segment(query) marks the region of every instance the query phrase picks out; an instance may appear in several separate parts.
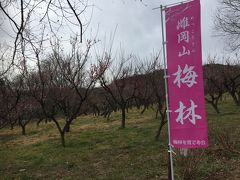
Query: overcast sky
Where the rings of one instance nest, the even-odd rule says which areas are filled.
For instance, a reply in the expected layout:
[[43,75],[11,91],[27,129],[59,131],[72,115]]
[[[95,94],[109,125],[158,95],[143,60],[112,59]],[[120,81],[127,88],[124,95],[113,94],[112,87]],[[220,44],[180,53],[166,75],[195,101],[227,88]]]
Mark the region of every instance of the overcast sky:
[[[160,14],[160,10],[152,10],[152,8],[173,3],[180,1],[175,0],[146,0],[141,3],[136,0],[95,0],[94,2],[95,6],[92,19],[89,27],[84,37],[88,37],[90,32],[93,36],[97,31],[99,26],[98,35],[98,39],[109,39],[111,35],[116,30],[114,45],[115,48],[121,46],[128,51],[127,52],[136,54],[141,57],[148,56],[153,50],[157,51],[161,49],[161,37]],[[201,0],[202,28],[202,37],[203,59],[204,63],[208,54],[215,55],[223,50],[223,44],[219,38],[213,37],[214,33],[213,28],[214,15],[217,4],[218,6],[217,0]]]
[[[93,9],[89,8],[88,13],[84,14],[89,21],[92,11],[93,13],[89,25],[84,35],[84,39],[93,38],[97,33],[97,38],[102,41],[97,46],[102,46],[112,38],[115,31],[114,42],[113,46],[116,51],[120,46],[128,53],[132,53],[140,57],[144,58],[154,51],[156,52],[160,50],[162,41],[161,39],[160,10],[152,10],[152,9],[161,5],[165,5],[177,2],[180,0],[143,0],[143,4],[138,0],[89,0],[89,4],[93,3],[94,5]],[[214,16],[218,0],[201,0],[202,28],[202,38],[203,60],[205,63],[207,55],[216,55],[223,51],[223,42],[218,38],[212,36],[214,35],[213,26]],[[1,40],[2,42],[6,34],[1,31]],[[2,28],[7,31],[10,27]],[[111,45],[107,44],[104,46],[108,47]],[[4,24],[0,25],[4,27]]]

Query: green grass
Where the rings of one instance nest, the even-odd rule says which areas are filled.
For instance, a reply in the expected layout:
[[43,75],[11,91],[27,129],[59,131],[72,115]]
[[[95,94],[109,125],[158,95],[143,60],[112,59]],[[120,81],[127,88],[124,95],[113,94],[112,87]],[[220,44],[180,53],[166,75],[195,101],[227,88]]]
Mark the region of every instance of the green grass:
[[[58,131],[53,123],[43,123],[37,128],[35,122],[27,126],[26,130],[27,136],[22,136],[20,128],[16,127],[14,130],[4,129],[0,129],[0,179],[115,179],[167,179],[167,133],[165,125],[160,141],[156,142],[154,138],[158,125],[158,120],[154,118],[155,113],[150,109],[142,115],[137,109],[131,109],[127,115],[127,122],[125,130],[120,128],[120,113],[116,113],[112,115],[109,121],[101,117],[85,116],[79,117],[71,127],[71,132],[66,135],[66,148],[61,147]],[[231,100],[227,99],[220,104],[220,114],[216,114],[211,106],[207,104],[207,116],[209,123],[209,131],[210,147],[205,150],[192,150],[187,157],[182,157],[177,150],[174,156],[175,174],[176,179],[188,179],[190,174],[195,174],[189,179],[236,179],[240,178],[240,145],[239,137],[240,129],[240,107],[235,106]],[[228,140],[236,152],[226,149],[219,139],[227,134]]]

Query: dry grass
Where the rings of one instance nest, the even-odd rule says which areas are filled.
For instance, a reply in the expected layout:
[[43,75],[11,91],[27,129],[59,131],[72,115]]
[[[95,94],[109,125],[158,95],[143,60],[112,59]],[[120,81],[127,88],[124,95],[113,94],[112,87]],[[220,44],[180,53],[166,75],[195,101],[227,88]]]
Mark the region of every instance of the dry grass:
[[[126,129],[121,129],[120,113],[114,113],[109,121],[101,117],[87,116],[82,116],[77,119],[71,127],[71,132],[66,134],[66,148],[62,148],[60,144],[58,131],[53,123],[42,123],[38,128],[35,123],[28,125],[26,129],[27,135],[22,137],[20,127],[13,130],[6,129],[0,130],[0,179],[162,179],[167,179],[167,132],[165,126],[160,143],[155,141],[154,137],[158,127],[158,120],[154,119],[155,114],[150,110],[141,116],[138,110],[134,109],[127,114]],[[207,179],[211,180],[216,179],[239,179],[240,175],[240,158],[239,154],[235,153],[224,147],[225,143],[220,143],[225,138],[236,151],[240,151],[240,144],[239,139],[240,127],[239,123],[240,114],[239,107],[234,106],[232,102],[226,103],[220,104],[220,108],[226,110],[218,116],[208,105],[208,112],[210,147],[204,151],[192,151],[187,158],[183,157],[178,154],[174,158],[175,164],[175,174],[177,179]]]

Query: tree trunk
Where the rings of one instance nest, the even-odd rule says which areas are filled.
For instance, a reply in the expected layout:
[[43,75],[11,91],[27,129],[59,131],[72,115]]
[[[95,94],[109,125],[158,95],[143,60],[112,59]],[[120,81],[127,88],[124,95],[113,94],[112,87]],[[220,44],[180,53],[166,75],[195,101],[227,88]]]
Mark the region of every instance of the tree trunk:
[[42,122],[43,118],[40,118],[37,122],[37,127],[39,127],[39,124]]
[[158,141],[163,127],[165,124],[164,120],[161,120],[161,122],[158,129],[156,136],[155,135],[155,140]]
[[166,114],[166,109],[165,107],[164,112],[162,112],[162,111],[158,109],[159,111],[160,116],[161,120],[160,118],[160,123],[157,133],[155,137],[155,140],[158,141],[163,127],[167,122],[167,119],[165,122]]
[[21,125],[22,131],[22,135],[26,135],[25,125]]
[[98,107],[97,108],[97,114],[95,115],[99,116],[100,115],[100,111]]
[[232,91],[228,90],[229,93],[233,99],[233,100],[237,106],[240,106],[240,96],[239,98],[236,94],[235,95],[236,91]]
[[65,146],[65,132],[60,132],[61,138],[61,143],[64,148]]
[[217,114],[219,114],[220,113],[217,103],[211,103],[213,107]]
[[155,119],[159,118],[158,117],[159,109],[157,109],[155,115]]
[[25,135],[26,133],[25,128],[26,124],[24,124],[23,119],[19,118],[18,121],[18,123],[22,130],[22,135]]
[[60,125],[57,120],[53,117],[52,118],[53,122],[55,123],[60,134],[61,142],[62,146],[65,147],[65,130],[63,127],[63,131],[60,126]]
[[219,99],[222,97],[222,93],[220,94],[216,97],[213,96],[215,95],[209,95],[211,96],[211,100],[210,100],[206,98],[204,99],[209,103],[210,103],[218,115],[220,112],[218,106]]
[[123,106],[121,110],[122,110],[122,123],[121,127],[124,128],[125,128],[125,121],[126,117],[125,106]]
[[22,135],[26,135],[26,125],[25,125],[21,123],[19,123],[19,124],[22,129]]
[[111,111],[109,111],[107,115],[107,121],[111,120],[110,119]]
[[66,132],[70,132],[70,124],[67,124],[66,127]]
[[233,92],[232,97],[234,101],[237,106],[240,106],[240,98],[239,100],[235,93],[234,94]]
[[147,106],[145,104],[144,107],[140,114],[142,115],[144,113],[147,108]]

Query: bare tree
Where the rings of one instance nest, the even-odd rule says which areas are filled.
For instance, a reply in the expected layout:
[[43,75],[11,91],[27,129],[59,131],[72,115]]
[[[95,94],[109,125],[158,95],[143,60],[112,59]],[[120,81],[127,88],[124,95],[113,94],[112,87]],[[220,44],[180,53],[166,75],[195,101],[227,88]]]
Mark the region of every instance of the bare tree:
[[217,113],[220,113],[218,106],[220,100],[225,91],[224,82],[224,78],[222,72],[224,65],[218,64],[215,63],[215,58],[210,58],[209,56],[209,63],[204,66],[204,86],[206,97],[205,95],[205,100],[212,105],[212,106]]
[[19,102],[21,103],[18,103],[16,110],[14,113],[15,113],[15,118],[17,119],[18,123],[22,130],[22,135],[26,135],[26,127],[29,122],[33,119],[33,115],[34,115],[32,111],[33,111],[34,105],[33,107],[32,102],[25,102],[31,100],[29,99],[25,97],[25,98],[21,99],[23,100]]
[[232,64],[226,63],[228,64],[224,66],[223,73],[224,82],[223,82],[227,92],[230,94],[234,101],[237,106],[240,106],[240,65],[238,64]]
[[108,93],[101,87],[95,87],[93,91],[88,99],[87,103],[88,111],[88,112],[93,113],[94,116],[100,116],[98,115],[104,116],[105,119],[106,117],[108,121],[112,112],[117,110],[117,106],[116,104],[109,93]]
[[222,0],[221,3],[221,5],[216,12],[215,25],[218,35],[225,38],[229,45],[230,49],[231,50],[236,51],[234,50],[239,50],[240,46],[240,17],[239,19],[240,11],[240,1],[238,0]]
[[[108,62],[104,63],[101,61],[96,65],[92,65],[88,64],[90,56],[90,49],[97,41],[88,41],[86,46],[84,49],[78,42],[76,38],[72,43],[72,49],[71,53],[67,55],[62,52],[59,43],[53,44],[53,53],[45,59],[41,59],[39,48],[33,47],[37,61],[37,71],[34,73],[28,73],[28,81],[30,90],[32,95],[40,105],[46,118],[51,119],[55,124],[60,134],[62,146],[65,146],[65,133],[69,131],[71,123],[77,118],[83,108],[83,106],[90,94],[93,90],[98,79],[108,66]],[[62,126],[59,121],[59,117],[65,118]]]
[[13,127],[16,123],[17,122],[14,115],[15,110],[21,96],[21,84],[15,84],[6,77],[0,79],[0,128],[6,127],[6,126],[10,125],[12,130],[13,128]]
[[[83,26],[87,26],[88,22],[82,16],[85,10],[89,7],[88,1],[82,0],[77,0],[71,1],[67,0],[63,1],[53,0],[42,0],[38,1],[32,0],[25,1],[27,0],[14,1],[4,0],[0,2],[1,15],[7,20],[1,23],[6,23],[6,25],[9,21],[13,32],[8,33],[9,37],[14,37],[14,41],[13,50],[12,60],[14,60],[17,52],[19,49],[24,57],[25,50],[23,47],[28,43],[28,39],[27,34],[31,32],[28,31],[31,30],[32,36],[38,37],[40,29],[44,27],[47,30],[48,34],[47,36],[61,37],[64,28],[68,30],[75,35],[77,34],[82,43]],[[75,26],[79,31],[78,33],[74,30]],[[4,32],[8,32],[5,29]]]
[[10,60],[8,59],[11,59],[11,48],[9,48],[6,44],[2,43],[0,43],[0,78],[2,78],[6,76],[7,76],[7,74],[10,70],[12,66],[12,63],[8,61]]
[[[143,106],[143,108],[140,113],[141,114],[142,114],[146,111],[145,110],[149,108],[150,104],[153,104],[153,100],[151,83],[149,80],[149,75],[152,71],[153,73],[153,69],[150,68],[152,68],[151,63],[140,63],[138,67],[138,71],[141,76],[139,79],[141,79],[138,81],[136,97],[134,100],[135,100],[135,103],[138,109],[140,109],[140,106]],[[141,62],[141,60],[137,60],[140,62]]]
[[132,55],[127,56],[122,52],[119,56],[119,64],[115,67],[112,66],[112,69],[109,69],[109,71],[106,71],[100,79],[101,86],[102,86],[111,97],[112,99],[118,106],[121,110],[121,127],[125,129],[126,119],[126,113],[127,105],[130,100],[134,98],[136,92],[136,88],[135,79],[134,79],[130,77],[134,75],[134,69],[133,64],[131,61],[133,57],[132,56]]
[[229,93],[236,105],[240,106],[240,65],[239,56],[236,52],[235,56],[232,55],[228,57],[224,56],[222,59],[224,66],[221,67],[223,68],[219,68],[221,71],[223,79],[223,84],[226,91],[227,92]]
[[23,75],[19,75],[15,77],[15,84],[19,84],[20,87],[21,85],[20,95],[21,95],[18,103],[16,107],[12,113],[12,118],[15,118],[22,130],[22,135],[25,135],[26,133],[26,127],[30,122],[30,121],[34,119],[39,118],[39,114],[41,111],[41,110],[37,101],[32,97],[28,87],[27,88],[27,83],[24,78]]
[[[12,68],[18,67],[19,68],[26,68],[33,59],[35,53],[32,49],[32,46],[38,47],[40,43],[46,54],[49,53],[50,40],[55,39],[59,39],[67,41],[73,36],[77,36],[79,41],[83,42],[83,34],[87,28],[90,21],[91,20],[86,18],[85,14],[88,8],[93,6],[88,4],[88,0],[66,0],[62,1],[56,0],[38,0],[40,1],[32,0],[2,0],[0,3],[0,16],[2,17],[0,21],[1,26],[0,33],[4,35],[6,47],[8,48],[8,51],[2,51],[2,46],[0,46],[0,61],[1,65],[4,64],[0,70],[0,77],[7,73]],[[9,58],[3,58],[7,54]],[[66,38],[66,31],[68,35]]]
[[155,117],[158,118],[158,114],[160,114],[159,121],[160,119],[159,127],[156,134],[155,139],[158,140],[160,136],[162,129],[167,122],[166,116],[165,93],[164,74],[159,58],[160,54],[155,54],[157,55],[152,56],[150,62],[144,67],[147,67],[145,71],[146,85],[148,96],[146,96],[148,100],[150,99],[152,104],[153,102],[156,106],[156,112]]

